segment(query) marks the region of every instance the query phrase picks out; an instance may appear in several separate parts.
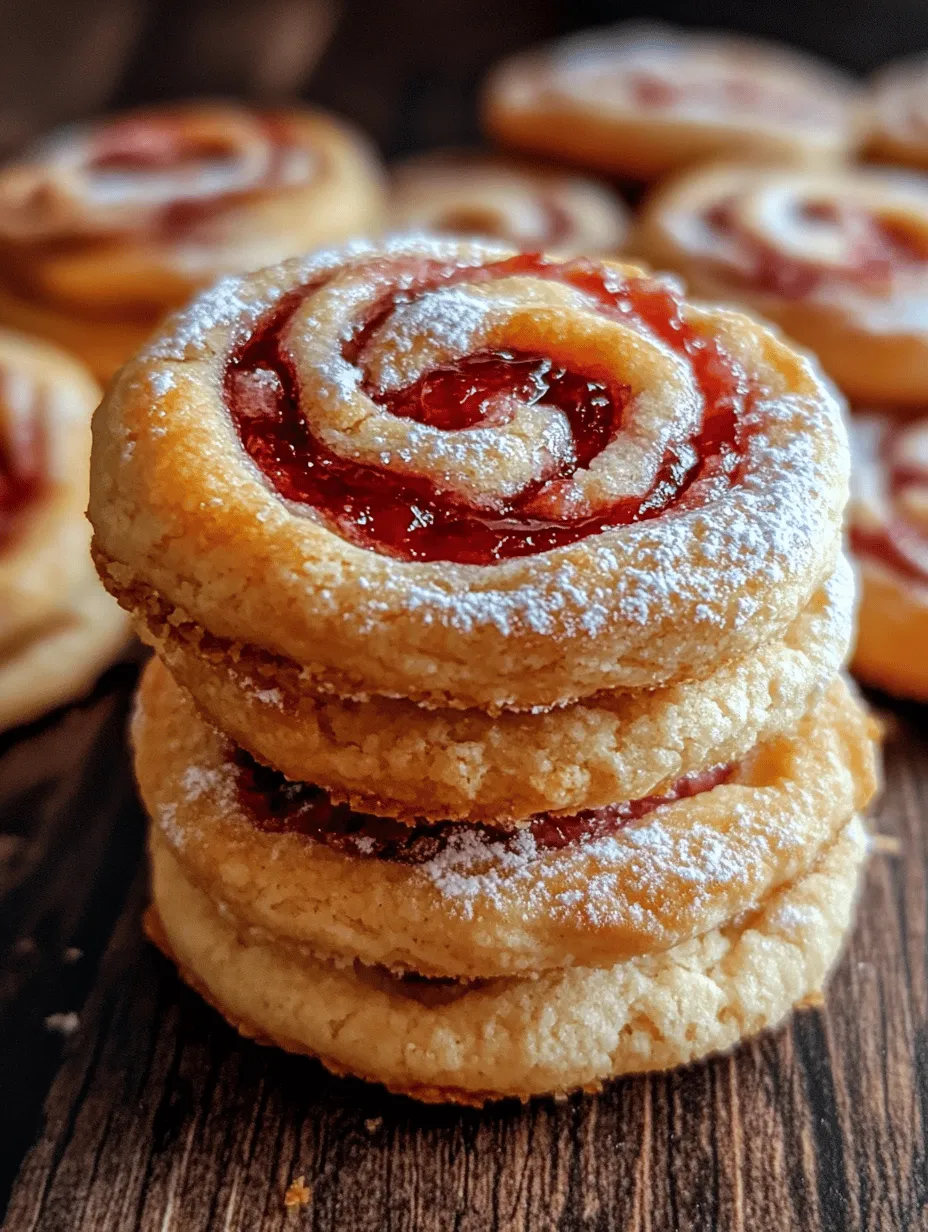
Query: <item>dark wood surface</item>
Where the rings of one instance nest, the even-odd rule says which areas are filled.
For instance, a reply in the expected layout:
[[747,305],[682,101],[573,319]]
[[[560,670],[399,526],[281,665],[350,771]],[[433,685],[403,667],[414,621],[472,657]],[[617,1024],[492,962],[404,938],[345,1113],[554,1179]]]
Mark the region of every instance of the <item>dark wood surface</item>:
[[[725,1057],[674,1075],[615,1083],[600,1096],[471,1111],[422,1107],[240,1039],[191,993],[142,939],[139,917],[146,898],[142,816],[134,797],[124,740],[134,668],[111,671],[90,701],[0,743],[0,1201],[8,1232],[269,1232],[273,1229],[369,1230],[606,1229],[640,1232],[928,1229],[928,835],[928,720],[918,708],[896,708],[887,749],[888,784],[873,825],[900,840],[900,850],[873,856],[856,930],[823,1008],[805,1009],[787,1028]],[[47,126],[106,106],[211,90],[275,97],[298,92],[347,113],[370,130],[387,153],[475,136],[473,95],[487,62],[511,49],[574,24],[643,12],[792,36],[859,69],[928,42],[928,12],[918,0],[890,0],[877,11],[863,0],[754,6],[739,0],[651,4],[397,0],[33,0],[27,5],[0,0],[0,150],[12,148]],[[287,1209],[285,1191],[301,1175],[312,1192],[307,1205]]]
[[[240,1039],[188,990],[142,938],[139,918],[146,897],[142,818],[133,793],[123,738],[134,669],[112,671],[91,700],[6,743],[0,761],[0,1151],[7,1232],[265,1232],[284,1228],[373,1230],[606,1229],[640,1232],[928,1229],[928,836],[928,727],[924,710],[898,707],[888,718],[887,788],[874,814],[874,829],[899,839],[899,849],[873,855],[854,935],[823,1007],[805,1009],[785,1028],[724,1057],[673,1075],[616,1082],[600,1096],[474,1111],[424,1107],[355,1081],[335,1079],[310,1060],[285,1056]],[[287,1209],[284,1191],[301,1175],[312,1193],[306,1206]]]

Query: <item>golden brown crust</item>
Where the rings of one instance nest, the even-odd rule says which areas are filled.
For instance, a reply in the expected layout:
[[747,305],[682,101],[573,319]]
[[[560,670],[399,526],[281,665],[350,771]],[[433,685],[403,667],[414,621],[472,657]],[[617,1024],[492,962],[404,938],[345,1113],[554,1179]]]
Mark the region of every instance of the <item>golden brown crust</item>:
[[742,1039],[780,1021],[794,1005],[818,992],[843,943],[866,850],[862,829],[856,820],[839,834],[808,873],[768,897],[755,914],[666,952],[595,971],[576,968],[528,980],[502,979],[476,986],[432,989],[359,966],[334,967],[307,954],[297,955],[236,934],[235,917],[220,913],[192,883],[160,837],[152,835],[155,910],[147,921],[150,935],[178,965],[181,973],[246,1036],[319,1057],[334,1073],[352,1073],[418,1099],[479,1105],[491,1099],[594,1089],[615,1075],[669,1068],[733,1046]]
[[[635,253],[655,266],[680,273],[694,294],[749,307],[779,325],[790,337],[815,352],[823,367],[852,401],[909,407],[923,404],[928,393],[928,334],[924,307],[928,296],[928,262],[906,256],[899,260],[881,250],[883,227],[896,230],[915,251],[924,251],[928,238],[928,193],[916,180],[871,171],[783,171],[731,165],[696,170],[659,189],[644,206],[629,244]],[[807,222],[808,212],[824,209],[831,221],[822,226]]]
[[0,471],[9,467],[8,476],[0,475],[0,488],[10,476],[33,476],[24,505],[7,529],[0,510],[0,731],[30,720],[87,689],[128,638],[128,620],[98,583],[89,555],[90,528],[83,513],[87,498],[91,416],[100,392],[84,367],[55,347],[0,330]]
[[[354,545],[304,509],[283,502],[243,453],[219,391],[229,351],[286,290],[316,278],[329,280],[307,300],[291,327],[305,395],[300,410],[340,440],[338,423],[354,414],[354,401],[327,377],[328,365],[356,392],[360,374],[325,344],[423,258],[469,268],[507,257],[509,250],[419,239],[296,261],[217,288],[176,319],[113,384],[96,417],[91,510],[100,573],[117,598],[152,589],[171,610],[170,619],[298,662],[308,687],[349,696],[389,695],[440,706],[523,709],[553,706],[607,689],[648,687],[701,676],[784,632],[834,568],[848,460],[839,408],[811,365],[763,327],[733,312],[690,306],[684,312],[695,329],[714,337],[757,382],[740,478],[706,505],[589,535],[577,543],[487,566],[401,559]],[[654,414],[676,416],[689,404],[680,391],[691,378],[672,349],[620,323],[565,286],[529,276],[453,288],[482,317],[490,349],[518,337],[555,358],[598,353],[600,345],[623,354],[622,379],[642,382]],[[441,289],[399,309],[382,327],[377,362],[434,363],[452,343],[428,316],[444,293]],[[484,465],[441,472],[448,482],[496,482],[489,458]],[[361,426],[403,436],[410,422],[381,412]],[[400,333],[420,310],[427,315],[408,353]],[[624,427],[609,447],[611,458],[624,462]],[[607,468],[581,472],[590,483],[614,480]],[[430,445],[458,448],[453,431]],[[473,433],[466,446],[481,449],[490,438]],[[470,329],[463,353],[476,349]],[[506,478],[503,451],[494,463]]]
[[391,223],[394,228],[489,237],[529,251],[537,250],[589,255],[619,252],[627,233],[628,213],[620,197],[600,182],[541,164],[497,157],[475,152],[447,150],[416,156],[392,167]]
[[137,777],[144,804],[190,877],[245,924],[283,944],[441,976],[478,978],[565,965],[608,965],[625,956],[667,948],[756,906],[765,896],[806,869],[852,813],[866,804],[874,789],[873,751],[865,715],[844,684],[838,680],[795,730],[758,747],[728,784],[665,807],[608,838],[540,851],[526,831],[506,847],[465,832],[432,859],[418,866],[345,854],[298,835],[262,832],[239,790],[230,744],[198,717],[193,704],[156,661],[146,670],[133,727]]
[[100,673],[113,662],[130,638],[130,626],[125,614],[103,590],[87,559],[84,584],[71,591],[54,616],[11,646],[0,651],[0,732],[30,722],[56,707],[79,697],[90,690]]
[[71,585],[86,578],[89,530],[83,516],[88,488],[89,421],[101,393],[84,368],[59,349],[15,333],[0,331],[0,452],[16,454],[20,437],[37,443],[26,447],[39,449],[39,491],[22,513],[9,540],[0,544],[0,649],[59,610]]
[[[28,159],[8,166],[0,176],[0,322],[43,335],[78,353],[103,381],[138,348],[165,313],[185,302],[194,290],[225,274],[259,267],[291,254],[382,227],[385,192],[377,159],[358,133],[340,120],[309,108],[254,110],[238,104],[200,101],[116,116],[53,136]],[[161,147],[178,150],[176,165]],[[101,158],[116,157],[112,168]]]
[[490,134],[512,147],[560,158],[608,173],[649,180],[689,165],[720,158],[813,165],[844,160],[857,139],[853,95],[849,81],[822,64],[781,47],[728,36],[693,34],[666,27],[631,24],[577,36],[509,59],[492,70],[484,91],[484,123]]
[[174,677],[188,689],[214,724],[261,760],[293,779],[313,782],[364,811],[400,817],[520,822],[539,812],[573,812],[659,794],[678,779],[707,767],[736,761],[762,739],[792,729],[844,662],[851,636],[853,581],[843,559],[834,575],[782,638],[719,668],[706,679],[635,694],[599,694],[586,701],[544,713],[505,713],[494,717],[477,710],[426,710],[406,701],[374,697],[363,703],[310,692],[301,686],[299,665],[219,644],[203,635],[150,617],[145,630]]

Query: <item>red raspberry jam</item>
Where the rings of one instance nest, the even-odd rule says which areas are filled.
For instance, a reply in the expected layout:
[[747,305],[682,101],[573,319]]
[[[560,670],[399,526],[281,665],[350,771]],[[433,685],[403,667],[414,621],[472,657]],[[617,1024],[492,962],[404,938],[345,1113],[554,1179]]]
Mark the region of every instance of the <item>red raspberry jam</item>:
[[573,429],[576,460],[571,470],[530,486],[492,516],[458,502],[423,478],[396,475],[386,467],[363,466],[335,454],[313,437],[301,412],[298,382],[280,339],[294,312],[319,283],[289,294],[230,358],[225,377],[226,402],[244,448],[282,496],[320,511],[332,528],[353,544],[409,560],[442,560],[483,565],[557,548],[612,527],[652,518],[671,508],[698,481],[721,474],[734,478],[742,447],[740,424],[753,391],[742,370],[713,340],[698,333],[684,318],[680,296],[665,284],[642,278],[621,280],[598,264],[581,260],[559,264],[530,253],[477,269],[446,268],[424,261],[403,279],[404,290],[387,297],[344,345],[345,358],[355,363],[367,340],[397,306],[428,290],[457,281],[484,282],[517,274],[566,282],[593,298],[603,314],[643,325],[688,360],[705,402],[700,432],[668,449],[655,485],[643,498],[618,499],[604,514],[560,520],[530,514],[527,506],[597,456],[620,429],[631,391],[619,381],[611,386],[555,366],[544,356],[505,352],[478,354],[428,374],[408,388],[379,399],[390,412],[447,430],[484,425],[494,395],[507,391],[558,406]]
[[[430,860],[451,844],[473,834],[488,845],[512,845],[520,832],[487,825],[452,821],[406,825],[394,819],[356,812],[347,804],[333,803],[327,791],[314,785],[287,780],[279,771],[263,766],[242,749],[235,750],[239,796],[246,814],[262,832],[295,833],[346,854],[414,864]],[[561,849],[570,845],[606,837],[654,812],[658,807],[708,791],[732,779],[734,765],[721,765],[682,777],[664,793],[560,818],[543,813],[534,818],[523,833],[530,834],[539,850]]]
[[785,255],[782,249],[766,242],[740,225],[735,203],[730,200],[713,205],[705,214],[706,225],[732,239],[737,248],[734,261],[738,281],[753,290],[793,299],[808,297],[821,287],[838,282],[877,286],[887,283],[895,274],[922,266],[928,261],[928,247],[912,230],[898,223],[856,210],[843,209],[831,202],[806,202],[797,211],[805,220],[827,223],[846,229],[850,240],[846,262],[839,266],[828,266]]
[[42,434],[37,421],[33,420],[15,442],[9,441],[0,433],[0,548],[4,547],[13,539],[29,508],[41,493],[44,483],[44,454]]

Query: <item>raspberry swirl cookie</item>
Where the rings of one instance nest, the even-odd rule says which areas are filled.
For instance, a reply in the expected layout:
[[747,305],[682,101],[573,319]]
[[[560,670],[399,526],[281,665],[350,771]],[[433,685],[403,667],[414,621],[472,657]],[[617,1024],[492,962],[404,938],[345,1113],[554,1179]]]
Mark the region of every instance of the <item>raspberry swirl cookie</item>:
[[820,62],[778,46],[727,36],[690,34],[667,27],[629,25],[581,35],[506,60],[491,73],[484,94],[484,121],[491,135],[516,148],[562,158],[590,168],[642,180],[655,179],[686,165],[724,157],[796,164],[836,163],[845,159],[856,141],[855,95],[847,79]]
[[855,416],[852,422],[854,466],[849,526],[850,545],[858,564],[862,589],[853,668],[863,681],[904,697],[928,702],[928,419],[897,426],[884,417],[870,414]]
[[393,169],[391,219],[395,228],[489,237],[529,250],[557,251],[566,254],[590,254],[618,252],[627,232],[627,212],[619,197],[604,185],[581,176],[535,165],[463,151],[448,151],[414,157]]
[[156,841],[167,843],[192,879],[236,917],[244,933],[273,937],[285,948],[307,947],[320,956],[442,978],[479,979],[574,965],[601,966],[682,943],[759,906],[771,894],[809,870],[874,791],[868,722],[843,680],[834,680],[796,725],[754,745],[737,761],[701,767],[651,795],[565,816],[536,815],[525,828],[457,822],[410,825],[336,804],[316,785],[294,782],[256,762],[199,716],[191,700],[155,660],[140,691],[134,726],[137,781],[156,825]]
[[193,102],[119,115],[62,131],[0,173],[0,322],[48,337],[82,356],[99,378],[106,379],[139,346],[161,318],[219,275],[253,268],[382,225],[383,192],[380,172],[373,154],[355,131],[327,115],[303,108],[253,110],[233,103]]
[[928,58],[919,56],[895,62],[887,66],[874,77],[866,108],[868,127],[867,154],[876,161],[901,164],[921,170],[928,169]]
[[126,619],[98,584],[89,556],[89,528],[84,517],[90,440],[89,422],[100,392],[88,374],[63,352],[17,335],[0,332],[0,731],[31,719],[87,687],[126,638]]
[[866,721],[844,684],[837,680],[792,733],[761,744],[735,765],[710,768],[659,796],[558,822],[539,816],[529,831],[510,832],[460,823],[410,829],[332,805],[322,792],[261,767],[203,721],[157,661],[143,683],[134,725],[137,774],[152,819],[153,906],[148,932],[193,984],[244,1034],[319,1057],[332,1070],[360,1075],[419,1098],[482,1104],[487,1099],[598,1087],[609,1076],[683,1064],[782,1020],[794,1004],[818,990],[842,945],[866,848],[854,813],[873,793],[873,761]]
[[153,899],[148,931],[190,981],[241,1030],[421,1098],[470,1101],[596,1086],[611,1075],[691,1060],[783,1018],[794,1002],[818,988],[841,947],[864,850],[857,815],[875,786],[870,729],[858,702],[838,674],[848,645],[853,591],[839,548],[849,460],[839,405],[812,365],[754,320],[686,302],[675,287],[619,263],[527,255],[499,246],[413,237],[314,256],[221,284],[172,321],[116,379],[96,416],[91,507],[99,571],[158,652],[141,685],[133,731],[138,786],[152,819]]
[[785,633],[834,571],[847,481],[846,442],[838,405],[811,366],[763,327],[734,312],[685,304],[673,287],[618,264],[555,260],[488,246],[411,238],[376,248],[359,245],[221,284],[172,321],[114,383],[96,417],[91,515],[100,574],[157,645],[259,677],[267,668],[294,694],[329,692],[345,697],[394,696],[433,706],[490,710],[551,708],[609,689],[652,688],[697,678]]
[[914,177],[862,171],[823,174],[732,166],[694,172],[659,191],[645,207],[632,242],[635,251],[655,265],[682,273],[693,293],[747,305],[778,323],[794,339],[815,351],[828,372],[851,399],[905,407],[923,403],[928,393],[928,190]]

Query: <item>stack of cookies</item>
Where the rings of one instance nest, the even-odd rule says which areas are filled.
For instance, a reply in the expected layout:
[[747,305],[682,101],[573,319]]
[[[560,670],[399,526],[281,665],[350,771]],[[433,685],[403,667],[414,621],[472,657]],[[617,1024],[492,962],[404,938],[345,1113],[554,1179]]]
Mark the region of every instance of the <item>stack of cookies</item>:
[[95,419],[91,514],[98,571],[158,653],[141,685],[133,732],[139,787],[152,819],[153,902],[148,930],[186,978],[241,1031],[423,1099],[467,1102],[596,1087],[615,1074],[670,1067],[727,1047],[774,1023],[821,987],[849,925],[866,842],[857,815],[875,786],[868,720],[839,673],[850,638],[852,583],[839,549],[849,461],[839,405],[812,365],[761,325],[735,312],[687,304],[672,286],[614,262],[550,259],[488,244],[407,238],[375,246],[359,244],[221,283],[172,320],[116,380]]

